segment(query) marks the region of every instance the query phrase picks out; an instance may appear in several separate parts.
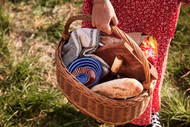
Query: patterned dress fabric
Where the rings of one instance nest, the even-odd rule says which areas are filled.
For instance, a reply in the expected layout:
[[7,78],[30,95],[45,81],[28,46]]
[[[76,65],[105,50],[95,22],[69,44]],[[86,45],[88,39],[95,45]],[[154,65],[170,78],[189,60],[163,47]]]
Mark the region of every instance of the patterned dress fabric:
[[[138,125],[149,125],[151,122],[151,114],[159,111],[161,103],[160,98],[160,93],[163,81],[165,71],[167,62],[168,51],[171,39],[174,37],[176,27],[178,19],[180,8],[180,2],[177,0],[110,0],[115,10],[117,17],[119,21],[118,27],[126,33],[133,32],[142,32],[148,35],[152,35],[157,38],[158,46],[158,58],[156,64],[156,68],[158,72],[158,77],[156,85],[148,106],[144,113],[136,119],[131,122],[132,123]],[[91,15],[92,13],[92,8],[93,6],[92,1],[94,0],[84,0],[83,9],[83,14],[87,14]],[[92,26],[90,22],[84,21],[83,20],[82,27],[84,27],[91,28]]]

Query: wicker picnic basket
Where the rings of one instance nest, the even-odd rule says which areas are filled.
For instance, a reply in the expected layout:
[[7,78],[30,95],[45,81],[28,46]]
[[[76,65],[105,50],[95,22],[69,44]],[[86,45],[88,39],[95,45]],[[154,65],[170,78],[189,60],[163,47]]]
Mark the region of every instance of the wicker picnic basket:
[[69,39],[70,35],[69,28],[72,22],[76,20],[84,20],[91,21],[91,17],[87,15],[80,15],[78,16],[74,16],[68,19],[68,20],[65,25],[65,29],[64,30],[63,35],[57,46],[55,54],[56,61],[56,65],[57,81],[60,88],[65,97],[75,106],[81,111],[85,114],[95,119],[100,122],[115,125],[122,125],[128,123],[136,118],[142,114],[145,110],[149,102],[150,97],[152,90],[151,84],[152,82],[150,78],[149,64],[143,53],[137,44],[126,34],[117,27],[115,26],[111,26],[113,32],[117,35],[127,43],[133,48],[139,60],[142,62],[145,73],[145,77],[146,79],[143,84],[144,89],[142,93],[136,97],[124,100],[119,100],[107,98],[96,93],[92,91],[76,79],[67,69],[62,60],[62,55],[61,53],[62,47],[67,40]]

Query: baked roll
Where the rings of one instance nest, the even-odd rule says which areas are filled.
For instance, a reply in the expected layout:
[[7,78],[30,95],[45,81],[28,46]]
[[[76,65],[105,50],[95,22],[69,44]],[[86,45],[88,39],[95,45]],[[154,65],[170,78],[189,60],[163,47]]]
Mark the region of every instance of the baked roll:
[[119,99],[124,99],[136,96],[140,94],[143,90],[143,86],[142,85],[138,80],[131,78],[123,78],[121,79],[117,79],[105,82],[97,85],[91,88],[91,90],[97,93],[110,98]]

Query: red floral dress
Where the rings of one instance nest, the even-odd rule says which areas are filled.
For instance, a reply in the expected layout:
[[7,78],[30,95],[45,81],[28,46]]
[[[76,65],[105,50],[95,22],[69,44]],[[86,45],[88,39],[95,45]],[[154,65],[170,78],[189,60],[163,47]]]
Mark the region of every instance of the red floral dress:
[[[157,39],[158,45],[158,57],[156,65],[156,68],[158,72],[158,79],[152,96],[151,97],[149,104],[147,108],[143,114],[136,119],[131,122],[132,123],[138,125],[146,125],[150,124],[151,120],[151,113],[154,113],[159,111],[161,105],[160,98],[160,93],[163,81],[165,71],[167,62],[168,51],[170,42],[174,35],[180,9],[180,4],[178,0],[109,0],[111,1],[116,13],[117,17],[119,21],[118,27],[127,33],[132,32],[142,32],[149,35],[153,35]],[[93,4],[92,6],[92,0],[84,0],[83,9],[83,14],[90,14],[91,16]],[[92,27],[90,22],[83,21],[83,26],[81,27],[85,27],[89,28]]]

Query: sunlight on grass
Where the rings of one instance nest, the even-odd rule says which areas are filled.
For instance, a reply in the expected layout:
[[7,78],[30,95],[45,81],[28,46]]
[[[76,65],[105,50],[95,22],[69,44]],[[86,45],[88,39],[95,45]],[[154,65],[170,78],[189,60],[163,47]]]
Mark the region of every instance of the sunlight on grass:
[[181,10],[178,24],[176,29],[176,33],[174,38],[171,43],[168,57],[168,61],[165,79],[164,82],[161,95],[162,95],[161,100],[162,98],[162,107],[160,111],[160,114],[163,121],[166,126],[169,127],[177,126],[182,127],[190,126],[190,90],[189,92],[190,84],[190,76],[186,75],[186,77],[182,77],[190,71],[190,63],[189,65],[190,57],[189,51],[190,41],[190,21],[189,23],[190,17],[190,7],[185,7],[187,8],[181,8]]
[[182,126],[183,125],[184,127],[190,124],[190,96],[188,95],[187,95],[186,91],[180,91],[179,88],[175,87],[175,85],[173,85],[171,80],[167,80],[169,81],[165,81],[164,85],[162,89],[162,107],[160,111],[160,114],[163,121],[167,127],[170,127],[178,125]]
[[176,86],[177,84],[180,88],[182,86],[183,88],[188,89],[190,86],[190,76],[182,77],[190,71],[190,63],[189,65],[190,58],[190,54],[189,50],[190,44],[190,21],[190,14],[189,16],[190,10],[190,6],[186,7],[182,7],[180,13],[180,15],[176,30],[175,36],[171,43],[168,60],[167,70],[171,77],[172,77],[177,80],[176,81]]
[[0,33],[1,35],[4,31],[5,33],[8,32],[9,26],[9,16],[5,14],[1,5],[0,6]]
[[37,31],[37,36],[40,36],[45,40],[49,42],[58,43],[58,41],[61,37],[63,32],[63,27],[65,23],[65,15],[63,18],[58,20],[57,23],[53,24],[50,24],[47,28],[43,29],[44,28],[39,29],[38,33]]
[[6,57],[6,55],[9,55],[8,43],[4,41],[4,37],[7,32],[8,34],[9,26],[9,16],[4,14],[3,10],[0,4],[0,60],[4,58],[2,57]]
[[1,111],[0,120],[0,126],[6,125],[7,126],[15,126],[19,124],[23,126],[25,126],[38,125],[40,120],[45,118],[48,113],[54,112],[58,108],[60,108],[63,104],[63,102],[67,102],[68,101],[64,101],[64,97],[63,97],[61,92],[56,88],[51,88],[45,85],[43,80],[41,78],[41,71],[42,67],[41,66],[37,66],[35,65],[36,61],[35,59],[25,59],[22,61],[17,63],[13,63],[9,73],[4,79],[4,81],[0,82],[1,83],[0,90],[1,88],[0,95],[0,113]]
[[[8,0],[5,7],[6,13],[0,5],[0,126],[19,126],[23,127],[25,126],[56,127],[60,126],[69,127],[113,127],[112,125],[102,124],[99,123],[90,117],[83,114],[66,99],[57,85],[55,75],[55,65],[54,50],[60,38],[61,38],[65,23],[70,16],[76,15],[82,13],[82,0]],[[160,111],[160,114],[165,126],[170,127],[176,126],[183,127],[190,126],[190,91],[187,90],[190,88],[190,78],[188,74],[190,70],[189,57],[190,27],[190,7],[181,9],[180,17],[176,31],[175,37],[172,41],[169,52],[167,70],[162,90],[162,107]],[[77,22],[77,24],[71,25],[70,29],[72,30],[80,27],[81,22]]]
[[[17,49],[12,45],[9,46],[4,40],[4,36],[10,37],[6,35],[8,26],[5,29],[4,25],[9,20],[1,20],[1,26],[4,30],[4,32],[0,38],[1,42],[1,46],[0,48],[1,54],[4,54],[4,57],[7,57],[6,61],[0,61],[0,126],[68,126],[89,126],[98,127],[98,123],[90,117],[86,116],[73,106],[68,101],[63,95],[58,87],[52,87],[51,83],[46,81],[47,75],[52,68],[51,66],[47,65],[47,61],[52,61],[46,56],[40,56],[39,53],[45,52],[41,46],[47,46],[46,50],[50,49],[47,43],[43,41],[37,46],[37,42],[33,43],[28,43],[34,41],[39,41],[40,39],[34,40],[37,38],[42,36],[42,33],[46,34],[47,38],[44,38],[49,42],[57,42],[60,38],[63,30],[64,22],[64,15],[61,20],[57,20],[55,24],[53,23],[48,26],[47,29],[40,31],[41,24],[37,24],[36,31],[40,33],[37,37],[36,32],[23,41],[23,45]],[[24,8],[25,9],[15,7],[19,13],[20,16],[26,16],[22,15],[22,11],[30,11],[30,9]],[[19,2],[27,2],[24,4],[28,4],[31,2],[11,0],[14,4],[25,6]],[[19,23],[18,27],[20,31],[23,38],[27,37],[20,27],[23,27]],[[18,49],[20,53],[20,49],[24,49],[19,56],[13,54],[17,54]],[[4,13],[1,9],[1,18],[5,19]],[[11,56],[10,56],[5,52],[10,52]],[[34,16],[38,16],[35,12]],[[14,38],[10,43],[14,42]],[[51,52],[47,55],[51,56]],[[32,7],[31,5],[26,7]],[[24,31],[27,33],[27,29]],[[27,46],[33,46],[32,48]],[[43,11],[48,13],[48,11]],[[20,21],[23,19],[21,17]],[[28,16],[32,17],[33,15]],[[38,48],[35,50],[33,49]]]

